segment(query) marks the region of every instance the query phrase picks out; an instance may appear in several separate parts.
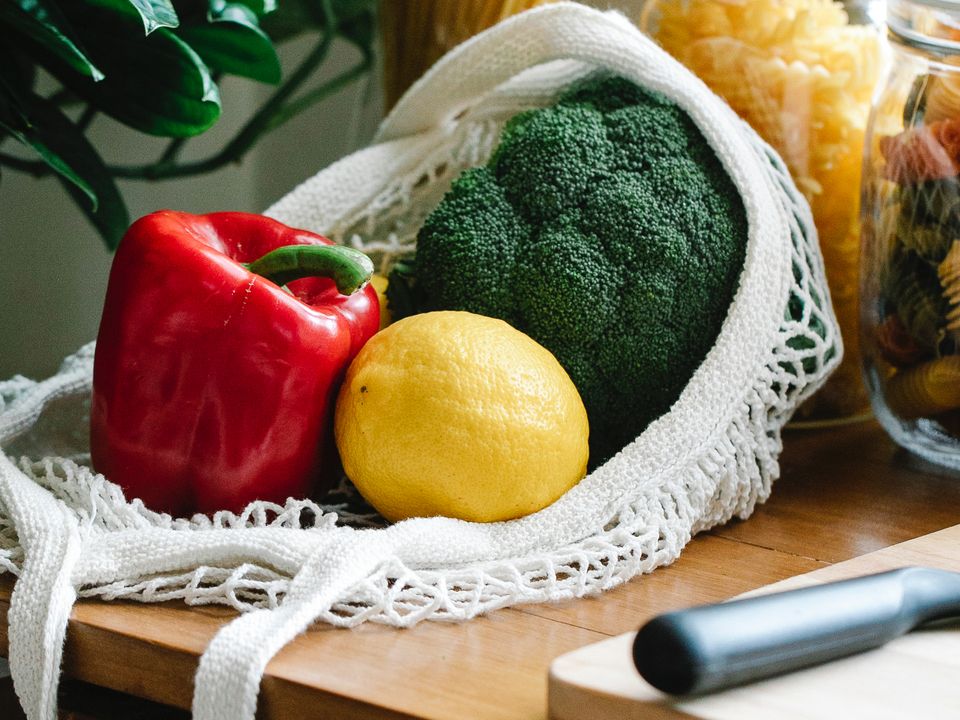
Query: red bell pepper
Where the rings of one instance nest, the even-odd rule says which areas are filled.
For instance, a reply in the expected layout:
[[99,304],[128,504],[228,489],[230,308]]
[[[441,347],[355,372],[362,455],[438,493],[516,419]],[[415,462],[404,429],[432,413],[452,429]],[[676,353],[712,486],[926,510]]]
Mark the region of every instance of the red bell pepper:
[[91,426],[91,452],[94,468],[150,508],[180,516],[226,510],[238,511],[255,498],[277,502],[308,496],[334,450],[329,438],[330,411],[347,365],[379,326],[377,292],[367,283],[374,267],[366,255],[306,231],[291,228],[264,216],[231,212],[199,215],[164,210],[139,219],[126,233],[114,258],[95,352]]

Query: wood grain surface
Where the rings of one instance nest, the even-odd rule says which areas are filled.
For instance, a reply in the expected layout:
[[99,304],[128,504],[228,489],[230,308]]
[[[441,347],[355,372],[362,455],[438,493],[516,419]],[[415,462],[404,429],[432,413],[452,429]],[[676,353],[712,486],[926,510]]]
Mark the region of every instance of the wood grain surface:
[[[294,641],[268,665],[262,688],[258,718],[521,718],[531,720],[546,718],[547,673],[552,660],[570,650],[635,629],[645,620],[662,611],[725,598],[960,523],[960,481],[899,451],[873,422],[840,428],[785,433],[781,478],[774,486],[773,497],[748,520],[735,522],[693,539],[677,562],[595,598],[503,610],[461,625],[427,622],[407,631],[370,625],[347,631],[318,626]],[[208,641],[234,613],[217,607],[188,607],[179,603],[147,606],[126,602],[81,601],[74,609],[68,633],[63,672],[70,678],[180,708],[189,708],[197,661]],[[0,576],[0,656],[6,653],[6,615],[13,579]]]
[[[911,633],[869,652],[737,688],[695,698],[676,698],[663,694],[645,682],[635,670],[631,656],[635,632],[625,633],[556,658],[550,668],[548,708],[551,720],[680,720],[690,718],[705,720],[832,720],[839,717],[868,720],[900,720],[907,717],[928,720],[953,720],[960,717],[960,694],[956,678],[960,670],[960,624],[951,621]],[[960,524],[931,534],[767,586],[747,594],[778,592],[919,564],[960,573]]]

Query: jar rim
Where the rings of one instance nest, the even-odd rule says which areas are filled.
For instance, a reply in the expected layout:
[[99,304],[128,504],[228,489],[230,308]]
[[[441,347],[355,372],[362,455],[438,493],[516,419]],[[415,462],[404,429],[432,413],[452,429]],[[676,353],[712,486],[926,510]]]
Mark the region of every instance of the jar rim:
[[960,10],[960,0],[906,0],[906,2],[910,4],[947,10]]
[[889,0],[886,16],[886,24],[892,34],[909,45],[937,51],[960,52],[960,0]]

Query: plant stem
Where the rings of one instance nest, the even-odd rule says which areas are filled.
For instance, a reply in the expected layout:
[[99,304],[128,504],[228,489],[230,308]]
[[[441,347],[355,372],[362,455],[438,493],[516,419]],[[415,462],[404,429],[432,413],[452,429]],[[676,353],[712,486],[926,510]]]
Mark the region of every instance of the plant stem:
[[157,163],[162,165],[175,163],[176,160],[179,154],[186,142],[187,138],[174,138],[167,146]]

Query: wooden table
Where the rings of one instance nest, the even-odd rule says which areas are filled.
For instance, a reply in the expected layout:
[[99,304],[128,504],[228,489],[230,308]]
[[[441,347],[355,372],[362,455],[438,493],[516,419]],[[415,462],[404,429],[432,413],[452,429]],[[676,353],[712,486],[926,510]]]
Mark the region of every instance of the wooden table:
[[[545,718],[547,667],[553,658],[574,648],[634,629],[651,616],[668,609],[717,600],[960,523],[960,480],[899,450],[873,422],[829,430],[786,432],[781,478],[775,485],[772,499],[747,521],[731,523],[693,539],[676,563],[596,598],[503,610],[461,625],[426,622],[408,631],[369,625],[348,631],[321,626],[292,642],[269,665],[261,688],[259,718]],[[64,703],[81,702],[97,691],[79,681],[180,708],[189,708],[197,659],[216,631],[234,615],[221,608],[86,601],[76,605],[69,627],[64,666],[68,695]],[[12,582],[0,578],[0,655],[6,648],[6,614]],[[108,693],[101,706],[132,700]]]

